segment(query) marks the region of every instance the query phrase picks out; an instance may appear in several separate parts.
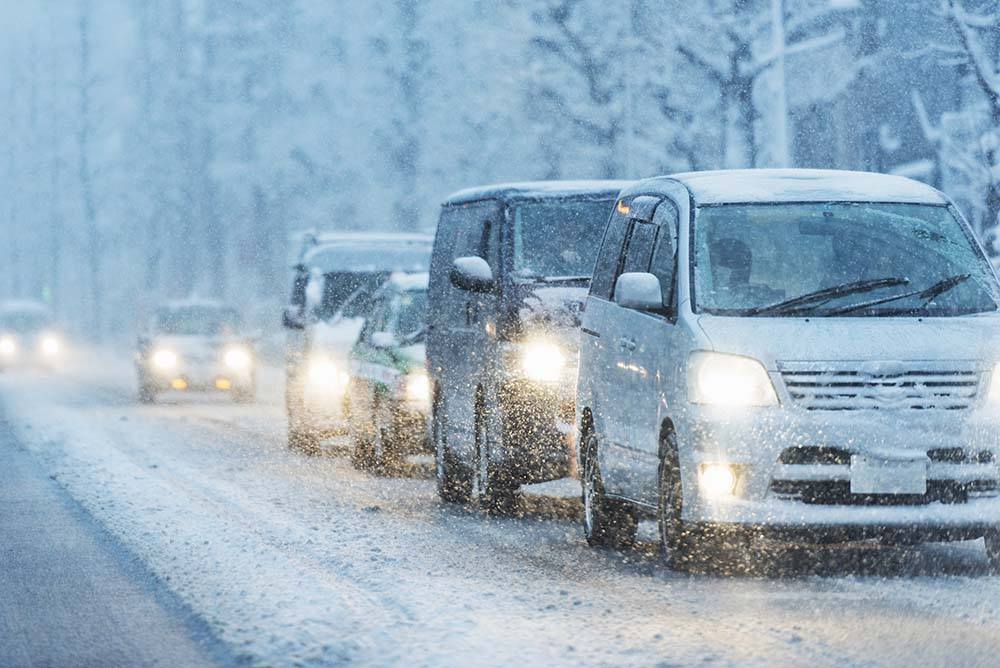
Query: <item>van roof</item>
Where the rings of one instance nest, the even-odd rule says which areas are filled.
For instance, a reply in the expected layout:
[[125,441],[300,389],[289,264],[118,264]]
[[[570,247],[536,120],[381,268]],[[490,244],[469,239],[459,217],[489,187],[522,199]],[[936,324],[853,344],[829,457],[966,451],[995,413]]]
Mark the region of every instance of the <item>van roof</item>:
[[640,181],[628,190],[630,195],[655,189],[657,183],[667,181],[679,182],[686,187],[697,204],[792,202],[872,202],[915,203],[941,205],[948,201],[939,191],[925,184],[902,176],[852,171],[803,169],[742,169],[682,173]]
[[459,205],[489,199],[516,200],[536,200],[565,197],[586,196],[590,195],[616,197],[620,191],[632,184],[632,181],[598,180],[588,181],[541,181],[490,185],[460,190],[448,196],[442,206]]

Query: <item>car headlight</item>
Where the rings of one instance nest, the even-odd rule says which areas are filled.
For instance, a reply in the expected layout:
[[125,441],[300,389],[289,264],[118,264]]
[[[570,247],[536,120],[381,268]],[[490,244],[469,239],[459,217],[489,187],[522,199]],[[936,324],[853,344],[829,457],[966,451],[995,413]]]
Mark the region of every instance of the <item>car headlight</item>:
[[755,359],[734,355],[702,351],[691,353],[689,371],[691,403],[728,406],[767,406],[776,405],[778,401],[774,387],[763,365]]
[[566,356],[562,349],[556,344],[546,341],[534,341],[524,344],[521,356],[521,367],[525,377],[531,380],[541,382],[551,382],[558,381],[561,377],[566,364]]
[[41,353],[45,356],[50,357],[60,354],[62,347],[61,342],[58,337],[53,334],[46,334],[41,338],[39,346]]
[[18,348],[16,339],[13,336],[7,335],[0,338],[0,355],[7,357],[14,356],[17,352]]
[[249,350],[244,347],[235,346],[227,349],[224,354],[224,362],[226,367],[230,370],[240,372],[245,371],[251,367],[252,363],[252,356]]
[[725,463],[711,463],[700,465],[698,481],[701,494],[707,498],[717,498],[729,496],[734,493],[737,482],[737,474],[733,467]]
[[338,365],[332,359],[319,357],[311,360],[308,367],[308,378],[309,382],[312,386],[337,389],[345,387],[349,382],[349,375],[345,372],[341,371]]
[[412,402],[425,403],[429,403],[430,399],[430,381],[428,375],[422,372],[409,373],[405,378],[404,387],[404,391],[406,399]]
[[161,371],[169,371],[175,369],[178,363],[178,357],[176,353],[171,350],[163,349],[159,349],[154,352],[151,359],[154,368]]

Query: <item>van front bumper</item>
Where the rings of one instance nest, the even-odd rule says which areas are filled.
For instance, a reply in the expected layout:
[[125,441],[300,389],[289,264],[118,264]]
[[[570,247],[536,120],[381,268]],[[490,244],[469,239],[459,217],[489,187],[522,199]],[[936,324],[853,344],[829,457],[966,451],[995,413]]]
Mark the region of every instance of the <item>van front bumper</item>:
[[[881,411],[819,412],[780,407],[731,411],[693,406],[676,425],[681,462],[685,521],[695,524],[731,525],[752,528],[764,534],[805,537],[841,536],[849,539],[904,532],[921,536],[975,537],[1000,524],[1000,414],[982,407],[963,411]],[[926,470],[926,494],[852,494],[852,463],[856,457],[916,463]],[[734,494],[709,498],[699,487],[699,469],[708,463],[727,463],[738,473]]]
[[522,483],[536,483],[565,477],[571,473],[574,454],[572,448],[573,423],[575,419],[575,396],[562,385],[546,384],[523,380],[510,380],[501,385],[499,396],[506,466],[511,476]]

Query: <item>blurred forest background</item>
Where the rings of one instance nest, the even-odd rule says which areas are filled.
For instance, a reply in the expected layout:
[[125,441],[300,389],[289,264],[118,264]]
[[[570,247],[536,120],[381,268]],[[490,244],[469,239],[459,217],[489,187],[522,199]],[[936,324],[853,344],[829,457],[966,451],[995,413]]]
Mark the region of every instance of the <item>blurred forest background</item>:
[[437,203],[453,189],[490,182],[547,178],[640,177],[691,169],[783,165],[874,170],[909,175],[942,188],[957,200],[993,253],[1000,198],[1000,5],[992,0],[280,0],[5,0],[0,7],[0,298],[41,298],[95,340],[132,333],[138,315],[162,298],[195,295],[231,299],[262,326],[274,327],[285,290],[289,233],[301,229],[433,230]]

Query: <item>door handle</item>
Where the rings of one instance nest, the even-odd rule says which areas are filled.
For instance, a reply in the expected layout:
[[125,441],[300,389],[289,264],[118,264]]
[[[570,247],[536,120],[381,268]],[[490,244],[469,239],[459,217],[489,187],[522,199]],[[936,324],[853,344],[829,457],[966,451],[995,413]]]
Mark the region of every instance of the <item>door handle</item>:
[[619,345],[620,349],[631,352],[635,350],[637,346],[635,339],[632,339],[623,337],[619,339]]

